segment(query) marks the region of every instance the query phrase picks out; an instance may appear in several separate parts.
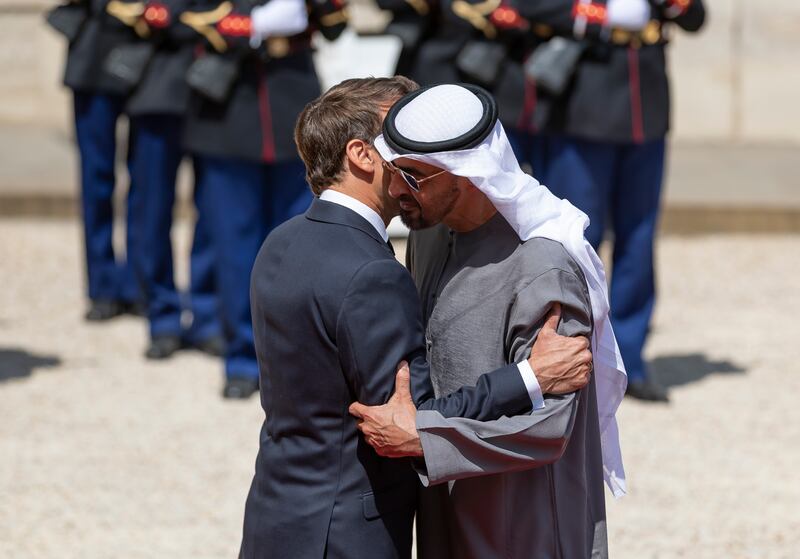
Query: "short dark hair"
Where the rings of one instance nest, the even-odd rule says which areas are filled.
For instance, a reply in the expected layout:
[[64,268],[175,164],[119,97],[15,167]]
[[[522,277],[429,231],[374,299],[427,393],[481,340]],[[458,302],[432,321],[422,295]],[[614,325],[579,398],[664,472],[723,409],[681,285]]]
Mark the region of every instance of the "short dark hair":
[[346,143],[356,138],[370,143],[380,134],[382,123],[381,110],[406,94],[419,88],[415,82],[401,75],[389,78],[370,78],[348,79],[335,86],[307,105],[300,115],[296,124],[294,136],[299,153],[306,166],[306,178],[314,194],[318,195],[325,189],[341,180],[344,170]]

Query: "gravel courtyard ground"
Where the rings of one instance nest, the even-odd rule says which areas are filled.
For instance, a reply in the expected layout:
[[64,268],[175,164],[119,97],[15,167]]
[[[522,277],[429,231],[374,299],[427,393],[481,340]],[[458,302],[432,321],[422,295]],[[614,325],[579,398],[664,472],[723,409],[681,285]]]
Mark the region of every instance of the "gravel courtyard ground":
[[[258,401],[227,402],[218,397],[223,378],[219,361],[188,351],[165,363],[146,362],[141,356],[147,336],[143,321],[125,317],[100,326],[83,323],[82,273],[79,226],[75,221],[0,220],[0,558],[215,558],[237,556],[244,500],[251,478],[262,414]],[[630,487],[630,495],[618,502],[608,499],[610,547],[614,559],[673,558],[794,558],[800,553],[800,373],[797,317],[800,313],[800,236],[727,236],[663,238],[659,250],[660,301],[648,354],[660,379],[672,387],[669,406],[645,405],[626,399],[619,414]],[[186,247],[185,225],[176,234],[177,245]]]

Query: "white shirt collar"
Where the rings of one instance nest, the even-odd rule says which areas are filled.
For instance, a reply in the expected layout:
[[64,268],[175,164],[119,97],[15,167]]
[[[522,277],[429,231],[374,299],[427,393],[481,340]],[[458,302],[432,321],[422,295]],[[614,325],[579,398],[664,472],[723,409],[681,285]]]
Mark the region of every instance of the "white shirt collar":
[[329,188],[322,192],[320,199],[346,207],[357,213],[371,224],[383,239],[384,241],[388,241],[389,237],[384,222],[377,212],[365,204],[354,198],[338,191],[333,190]]

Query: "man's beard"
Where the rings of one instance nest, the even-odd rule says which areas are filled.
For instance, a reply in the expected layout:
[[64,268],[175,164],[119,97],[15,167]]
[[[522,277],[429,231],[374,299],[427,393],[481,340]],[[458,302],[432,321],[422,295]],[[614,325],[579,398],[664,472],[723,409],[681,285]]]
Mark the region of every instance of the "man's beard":
[[426,215],[421,205],[412,198],[410,197],[405,197],[401,200],[406,203],[412,203],[416,205],[415,210],[404,210],[401,206],[399,215],[403,224],[411,230],[419,230],[428,228],[438,224],[441,220],[432,219]]
[[419,230],[428,228],[436,224],[435,223],[427,221],[421,211],[416,216],[412,216],[411,213],[401,209],[400,212],[400,218],[403,224],[411,230]]
[[400,217],[402,222],[411,230],[419,230],[432,227],[441,223],[445,216],[449,214],[455,205],[457,200],[456,196],[454,196],[446,201],[442,207],[436,208],[434,215],[430,215],[433,208],[429,208],[427,213],[420,204],[417,203],[417,209],[410,211],[400,208]]
[[[458,199],[458,190],[456,181],[453,177],[449,184],[441,186],[441,190],[437,191],[435,196],[429,198],[424,206],[414,198],[407,195],[401,196],[398,200],[401,220],[411,230],[425,229],[439,224],[454,208]],[[413,204],[417,207],[409,211],[402,208],[403,202],[407,205]]]

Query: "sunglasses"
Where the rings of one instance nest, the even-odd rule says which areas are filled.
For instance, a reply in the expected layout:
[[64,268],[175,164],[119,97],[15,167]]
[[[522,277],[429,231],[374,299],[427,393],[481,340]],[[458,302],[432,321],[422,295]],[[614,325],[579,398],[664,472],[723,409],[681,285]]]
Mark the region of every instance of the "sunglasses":
[[442,170],[426,177],[418,179],[409,173],[391,163],[384,160],[383,165],[390,173],[399,173],[412,191],[419,193],[421,189],[421,185],[426,182],[448,171]]

